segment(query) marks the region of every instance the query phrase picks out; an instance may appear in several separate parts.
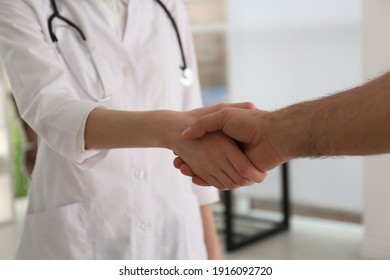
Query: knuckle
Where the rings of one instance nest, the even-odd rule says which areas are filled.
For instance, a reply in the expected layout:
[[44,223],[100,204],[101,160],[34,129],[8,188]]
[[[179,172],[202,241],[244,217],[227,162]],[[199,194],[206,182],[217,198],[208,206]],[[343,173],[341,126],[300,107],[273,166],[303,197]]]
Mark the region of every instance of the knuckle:
[[245,102],[244,105],[247,109],[253,109],[257,107],[253,104],[255,103],[249,102]]
[[214,185],[214,187],[215,187],[221,190],[226,190],[227,188],[227,186],[223,184],[218,182],[217,184],[217,181]]
[[259,183],[261,183],[265,181],[265,177],[261,178],[260,177]]
[[238,184],[231,182],[233,183],[230,183],[226,185],[225,184],[225,188],[230,189],[234,189],[237,185]]
[[239,167],[238,170],[239,174],[243,177],[248,178],[250,178],[250,174],[251,172],[250,173],[251,168],[247,165],[243,165]]
[[219,110],[223,109],[226,105],[225,103],[221,103],[214,106],[217,108],[215,109]]
[[240,177],[242,178],[238,178],[240,179],[236,180],[236,182],[235,186],[238,186],[236,185],[241,186],[245,186],[248,180],[244,178]]
[[220,111],[221,113],[226,114],[231,111],[232,108],[228,107],[223,107]]
[[226,108],[224,108],[219,111],[221,115],[222,118],[226,120],[228,118],[232,115],[233,115],[235,111],[233,111],[237,108],[224,107]]
[[244,178],[240,180],[239,185],[242,186],[249,186],[253,184],[253,182],[247,179]]

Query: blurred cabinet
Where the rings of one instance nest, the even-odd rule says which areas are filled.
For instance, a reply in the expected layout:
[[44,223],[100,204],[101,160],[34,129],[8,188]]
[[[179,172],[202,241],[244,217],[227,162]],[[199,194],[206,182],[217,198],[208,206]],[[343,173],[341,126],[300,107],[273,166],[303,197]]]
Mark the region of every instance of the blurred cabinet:
[[199,75],[204,103],[206,106],[227,101],[227,63],[226,40],[226,0],[184,0],[186,6],[192,28],[194,41],[196,52],[198,65]]

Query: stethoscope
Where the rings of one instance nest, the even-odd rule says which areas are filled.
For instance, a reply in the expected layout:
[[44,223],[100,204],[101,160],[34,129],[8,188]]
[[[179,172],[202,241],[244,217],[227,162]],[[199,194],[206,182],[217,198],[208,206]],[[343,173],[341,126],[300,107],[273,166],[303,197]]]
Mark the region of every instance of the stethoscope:
[[[73,29],[79,34],[82,40],[82,43],[90,60],[98,80],[100,90],[102,91],[100,99],[93,96],[81,85],[86,94],[92,99],[97,102],[103,102],[109,100],[111,97],[111,95],[107,93],[99,71],[96,63],[86,43],[87,39],[85,35],[79,27],[71,21],[60,14],[55,0],[50,0],[52,5],[53,13],[48,20],[48,27],[50,36],[53,43],[55,44],[58,51],[61,55],[60,47],[58,45],[58,38],[55,33],[55,30],[53,30],[53,21],[56,17],[66,23],[68,28]],[[159,0],[155,0],[164,11],[168,17],[171,22],[176,35],[181,55],[182,63],[180,67],[181,71],[180,81],[183,85],[188,87],[193,85],[194,82],[193,78],[193,74],[191,70],[188,66],[186,60],[182,43],[178,28],[176,23],[172,15],[168,10],[164,4]]]

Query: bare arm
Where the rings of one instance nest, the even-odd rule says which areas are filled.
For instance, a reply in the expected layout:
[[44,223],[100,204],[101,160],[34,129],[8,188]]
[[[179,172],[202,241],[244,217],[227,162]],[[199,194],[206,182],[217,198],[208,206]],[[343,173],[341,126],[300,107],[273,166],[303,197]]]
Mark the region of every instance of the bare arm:
[[[184,132],[187,139],[194,139],[212,131],[222,131],[227,135],[243,143],[245,153],[259,170],[267,171],[293,158],[351,155],[365,155],[385,153],[390,152],[390,72],[362,86],[320,99],[293,105],[274,112],[268,112],[257,110],[243,110],[232,108],[225,108],[201,119]],[[184,163],[181,159],[177,159],[174,165],[180,168],[185,175],[194,176],[195,182],[201,182],[190,167]]]
[[[169,134],[175,131],[168,131],[168,126],[172,126],[173,119],[178,112],[168,111],[155,111],[133,112],[127,111],[109,110],[101,108],[97,108],[90,113],[88,118],[85,130],[85,143],[86,149],[98,149],[148,147],[161,147],[168,148]],[[179,124],[176,129],[180,128]]]
[[201,206],[201,214],[203,226],[205,242],[209,261],[210,260],[219,260],[223,259],[223,255],[221,250],[216,228],[213,214],[211,205],[204,205],[206,206]]
[[[213,133],[201,139],[192,141],[184,141],[180,135],[182,130],[200,117],[217,110],[220,106],[197,109],[187,112],[163,111],[154,111],[134,112],[111,110],[100,108],[94,109],[90,114],[87,121],[85,132],[85,145],[87,149],[101,149],[147,147],[160,147],[170,149],[191,164],[196,172],[206,179],[209,184],[225,187],[231,187],[239,185],[249,185],[263,180],[265,175],[257,170],[236,145],[234,141],[221,133]],[[251,104],[246,103],[235,105],[244,108]],[[217,162],[217,166],[209,161],[210,157]]]
[[[271,113],[269,126],[274,125],[275,139],[275,146],[280,147],[280,151],[286,158],[307,157],[338,156],[343,155],[363,155],[378,154],[390,152],[390,72],[362,86],[337,94],[318,100],[302,103]],[[258,134],[262,134],[259,129]],[[292,139],[287,141],[282,139]]]

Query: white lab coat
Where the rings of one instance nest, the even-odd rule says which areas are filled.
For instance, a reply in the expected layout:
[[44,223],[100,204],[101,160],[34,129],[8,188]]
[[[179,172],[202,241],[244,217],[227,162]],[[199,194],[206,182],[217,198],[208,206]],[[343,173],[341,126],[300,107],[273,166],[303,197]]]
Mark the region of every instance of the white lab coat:
[[[201,106],[200,93],[198,83],[187,89],[179,83],[181,59],[175,33],[166,15],[153,0],[131,0],[128,9],[128,20],[122,41],[113,31],[96,5],[95,0],[76,1],[72,0],[57,0],[61,14],[75,22],[86,34],[91,52],[97,62],[106,90],[113,97],[107,102],[99,105],[85,94],[77,79],[93,94],[100,91],[93,82],[94,73],[85,62],[86,58],[74,33],[59,28],[58,33],[66,62],[61,58],[50,40],[46,21],[52,12],[49,0],[0,0],[0,53],[8,71],[21,115],[39,135],[39,145],[36,165],[29,194],[28,211],[16,258],[27,259],[205,259],[206,254],[199,206],[216,202],[219,197],[214,189],[196,187],[172,166],[173,155],[171,151],[160,149],[120,149],[105,151],[84,151],[83,132],[87,116],[92,109],[99,106],[115,109],[136,111],[161,109],[186,110]],[[184,7],[181,0],[165,0],[164,2],[177,21],[190,67],[196,71],[195,56]],[[55,27],[61,24],[55,20]]]

